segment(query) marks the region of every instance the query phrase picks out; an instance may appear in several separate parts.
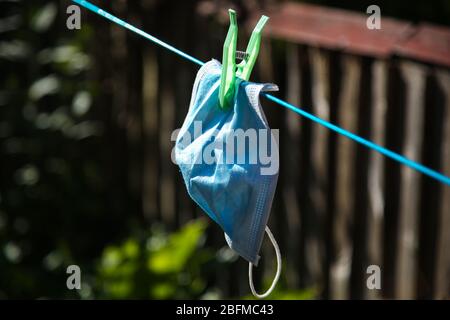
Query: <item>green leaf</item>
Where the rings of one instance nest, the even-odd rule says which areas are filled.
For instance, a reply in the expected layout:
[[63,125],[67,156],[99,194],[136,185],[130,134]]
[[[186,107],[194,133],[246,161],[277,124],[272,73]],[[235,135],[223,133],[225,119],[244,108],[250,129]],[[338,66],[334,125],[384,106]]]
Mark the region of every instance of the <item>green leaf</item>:
[[81,91],[77,93],[73,99],[72,106],[72,110],[74,114],[78,116],[82,116],[87,113],[91,105],[92,101],[92,99],[90,93],[86,91]]
[[114,247],[110,247],[106,248],[103,254],[101,262],[101,270],[106,273],[111,273],[119,266],[123,259],[122,254],[118,248]]
[[6,42],[0,42],[0,58],[1,58],[12,61],[16,61],[21,60],[27,58],[30,54],[31,51],[29,46],[26,42],[17,40],[12,40],[14,41]]
[[54,75],[50,75],[48,76],[40,79],[34,82],[31,86],[29,90],[29,94],[31,99],[35,101],[47,95],[55,94],[55,93],[59,91],[60,87],[60,82],[58,78]]
[[55,19],[57,14],[57,7],[55,3],[51,2],[46,5],[39,10],[38,11],[35,15],[32,20],[31,25],[34,30],[38,32],[43,32],[47,30],[51,26]]
[[150,295],[155,298],[158,299],[167,299],[171,297],[175,294],[176,290],[175,286],[169,282],[164,282],[162,283],[158,283],[153,285],[150,289]]
[[123,252],[126,258],[133,259],[138,258],[139,252],[139,246],[136,240],[132,239],[128,239],[124,244],[122,248],[123,248]]
[[203,236],[206,226],[205,220],[197,220],[187,224],[178,232],[170,236],[168,243],[164,246],[155,251],[149,256],[147,265],[149,269],[156,274],[175,273],[182,271],[189,259],[195,252],[202,236]]

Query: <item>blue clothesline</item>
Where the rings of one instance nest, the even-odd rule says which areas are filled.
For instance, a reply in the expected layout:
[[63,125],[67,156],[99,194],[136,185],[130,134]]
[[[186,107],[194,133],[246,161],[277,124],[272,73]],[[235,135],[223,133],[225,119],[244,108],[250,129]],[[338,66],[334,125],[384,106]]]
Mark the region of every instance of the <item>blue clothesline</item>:
[[[449,186],[450,186],[450,178],[436,171],[421,164],[383,147],[369,140],[363,138],[336,125],[322,119],[295,106],[270,94],[262,93],[263,96],[272,101],[333,131],[357,142],[388,157],[424,174],[441,182]],[[141,30],[116,17],[87,1],[83,0],[74,0],[72,1],[95,13],[153,42],[175,53],[184,58],[201,66],[205,63],[180,50]]]

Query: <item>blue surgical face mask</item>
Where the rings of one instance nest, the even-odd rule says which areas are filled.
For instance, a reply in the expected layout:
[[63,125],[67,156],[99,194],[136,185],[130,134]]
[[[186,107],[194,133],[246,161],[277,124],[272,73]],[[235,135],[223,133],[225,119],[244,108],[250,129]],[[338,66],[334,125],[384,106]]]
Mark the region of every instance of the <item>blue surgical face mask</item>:
[[253,293],[260,298],[266,296],[271,292],[261,295],[255,294],[251,278],[252,266],[258,264],[260,247],[266,230],[276,249],[278,266],[276,276],[269,292],[273,288],[279,276],[281,265],[278,247],[270,232],[266,227],[278,178],[278,146],[275,136],[269,128],[259,101],[259,92],[278,90],[275,84],[258,84],[237,80],[233,106],[226,110],[220,109],[218,96],[220,80],[221,66],[218,61],[212,60],[204,65],[198,72],[194,85],[188,114],[178,134],[174,151],[175,159],[181,170],[187,190],[192,199],[223,229],[227,243],[232,249],[249,262],[250,285]]

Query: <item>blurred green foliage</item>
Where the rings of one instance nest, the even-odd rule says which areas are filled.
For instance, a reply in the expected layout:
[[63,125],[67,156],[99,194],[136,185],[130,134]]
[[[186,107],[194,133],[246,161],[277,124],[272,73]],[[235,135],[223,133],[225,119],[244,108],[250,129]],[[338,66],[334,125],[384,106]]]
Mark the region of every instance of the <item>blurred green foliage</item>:
[[[319,295],[319,291],[315,288],[309,288],[302,290],[296,290],[288,289],[283,281],[280,281],[271,294],[266,298],[273,300],[309,300],[316,299]],[[247,300],[257,300],[253,295],[249,294],[241,298]],[[265,288],[269,288],[271,279],[266,279],[265,284]]]
[[110,202],[111,190],[116,190],[116,186],[111,186],[104,154],[106,149],[103,120],[93,106],[96,102],[96,86],[89,75],[92,65],[89,49],[92,33],[91,26],[86,22],[81,30],[69,31],[65,26],[66,16],[63,3],[56,1],[8,1],[0,3],[0,71],[0,298],[37,298],[44,297],[77,298],[78,293],[67,290],[65,267],[71,264],[78,264],[86,275],[95,274],[94,262],[107,244],[125,238],[139,222],[137,217],[139,213],[135,208],[128,205],[128,199],[116,197]]
[[129,238],[120,245],[106,247],[102,255],[97,271],[98,297],[118,299],[128,298],[171,299],[180,299],[199,298],[208,294],[206,276],[208,272],[208,265],[217,262],[214,254],[206,248],[199,250],[204,242],[206,224],[204,220],[196,220],[187,224],[177,232],[172,234],[167,234],[160,228],[155,228],[153,233],[141,241],[135,238]]

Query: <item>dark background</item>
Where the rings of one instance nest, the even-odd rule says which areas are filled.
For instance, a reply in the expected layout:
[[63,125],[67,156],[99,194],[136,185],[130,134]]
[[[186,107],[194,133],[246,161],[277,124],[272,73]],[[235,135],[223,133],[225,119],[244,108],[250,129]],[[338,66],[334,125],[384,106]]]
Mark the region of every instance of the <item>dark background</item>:
[[[67,30],[66,25],[68,1],[19,1],[0,1],[0,298],[205,298],[248,297],[247,265],[227,248],[220,229],[209,221],[188,197],[176,166],[170,162],[170,133],[181,125],[188,106],[191,88],[198,67],[82,9],[82,30]],[[340,257],[330,237],[333,206],[318,210],[309,191],[317,182],[316,177],[289,171],[298,165],[306,173],[312,161],[314,125],[302,122],[299,147],[282,147],[281,178],[270,222],[279,239],[286,267],[280,284],[272,297],[282,299],[339,298],[371,298],[363,289],[365,274],[357,265],[366,266],[367,248],[357,246],[370,224],[354,212],[368,212],[367,206],[356,203],[351,212],[356,219],[345,227],[345,234],[354,242],[352,274],[346,285],[351,294],[336,295],[330,287],[333,261]],[[228,24],[226,9],[232,6],[237,9],[240,25],[246,25],[253,13],[282,5],[285,1],[118,1],[93,1],[99,6],[204,61],[220,58]],[[423,201],[418,205],[421,243],[418,255],[419,273],[410,281],[418,284],[411,297],[425,298],[448,297],[449,290],[435,295],[435,268],[438,263],[435,253],[443,190],[436,181],[420,180]],[[415,23],[426,22],[443,25],[450,25],[450,1],[312,1],[318,5],[338,7],[364,14],[368,4],[379,4],[382,14]],[[381,297],[395,298],[395,251],[390,250],[398,227],[399,197],[401,168],[389,161],[385,170],[386,217],[384,224],[382,271],[386,270]],[[277,39],[270,43],[269,66],[260,66],[252,80],[278,83],[281,89],[280,97],[288,99],[289,67],[286,57],[287,41]],[[286,127],[287,118],[298,116],[264,102],[271,127],[281,129],[282,138],[294,145],[297,140]],[[391,116],[402,122],[406,90],[394,63],[389,76],[396,111]],[[443,131],[443,111],[434,111],[426,117],[427,141],[436,140]],[[269,281],[273,272],[271,248],[264,246],[262,267],[257,272],[258,288]],[[367,162],[369,153],[358,148],[350,165],[356,172],[355,185],[367,183],[366,169],[357,165]],[[388,146],[399,152],[404,137],[402,124],[391,124],[386,132]],[[82,269],[82,290],[68,290],[66,268],[74,263]],[[434,80],[428,82],[427,101],[443,107],[445,98]],[[440,144],[430,144],[424,153],[433,155],[427,164],[442,170],[443,163],[435,160],[442,153]],[[331,193],[339,166],[329,165],[326,203],[334,203]],[[302,83],[302,106],[313,105],[312,80]],[[361,56],[365,77],[371,78],[370,67],[377,59]],[[371,137],[364,129],[372,120],[361,118],[356,132]],[[341,82],[347,70],[330,70],[336,84]],[[338,142],[333,134],[327,144],[330,154],[336,154]],[[330,50],[330,59],[338,65],[345,53]],[[333,86],[330,106],[335,105],[341,86]],[[365,197],[345,190],[340,194],[349,199]],[[299,52],[310,59],[308,46],[299,43]],[[308,80],[313,72],[305,66],[301,73]],[[300,202],[299,215],[296,206],[289,194]],[[446,66],[430,65],[436,69],[448,71]],[[315,239],[324,245],[326,249],[317,249]],[[248,38],[242,27],[240,39]],[[270,39],[262,44],[268,49]]]

